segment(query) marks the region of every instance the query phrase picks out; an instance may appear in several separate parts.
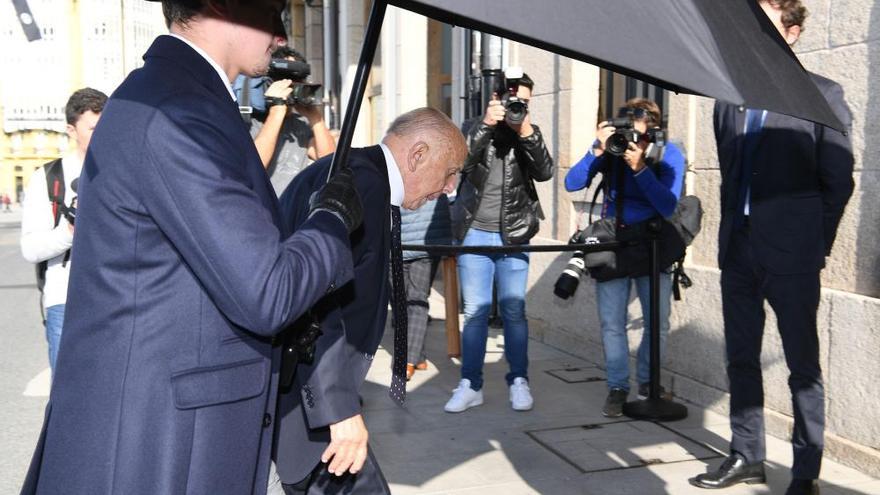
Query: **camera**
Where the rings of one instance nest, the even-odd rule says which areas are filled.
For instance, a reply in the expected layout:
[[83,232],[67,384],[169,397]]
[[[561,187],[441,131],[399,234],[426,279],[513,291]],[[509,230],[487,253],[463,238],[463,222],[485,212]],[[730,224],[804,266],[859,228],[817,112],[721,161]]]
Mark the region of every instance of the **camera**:
[[486,69],[482,71],[485,86],[487,90],[487,96],[485,99],[487,103],[493,92],[501,98],[501,103],[505,109],[505,122],[509,125],[521,125],[528,113],[528,103],[517,96],[519,85],[518,80],[522,78],[524,74],[522,68],[516,67],[510,67],[504,71],[497,69]]
[[650,128],[643,134],[634,128],[634,121],[644,118],[644,112],[637,112],[638,109],[632,109],[622,108],[620,114],[617,118],[609,119],[607,126],[614,127],[615,131],[606,141],[605,146],[605,150],[611,154],[617,156],[622,156],[626,151],[630,143],[638,143],[641,139],[661,147],[665,145],[666,139],[666,131],[658,127]]
[[289,79],[293,81],[291,88],[293,89],[287,99],[287,105],[295,105],[316,106],[322,104],[323,100],[320,90],[322,86],[319,84],[305,82],[311,73],[311,68],[308,63],[299,61],[294,61],[283,58],[272,58],[270,64],[268,74],[269,84],[274,81],[285,79]]
[[[585,253],[580,250],[576,250],[571,257],[562,273],[561,273],[554,286],[554,294],[562,299],[567,299],[574,295],[578,287],[581,275],[587,274],[585,263]],[[577,231],[569,240],[568,244],[584,244],[583,231]]]

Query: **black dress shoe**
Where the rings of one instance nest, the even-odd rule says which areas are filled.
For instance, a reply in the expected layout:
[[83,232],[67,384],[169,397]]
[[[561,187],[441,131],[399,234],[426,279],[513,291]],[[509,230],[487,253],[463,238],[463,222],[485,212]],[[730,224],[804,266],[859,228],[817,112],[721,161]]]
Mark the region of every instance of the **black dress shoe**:
[[791,482],[784,495],[819,495],[820,493],[817,480],[809,479],[800,479],[794,478]]
[[745,458],[738,454],[734,453],[729,456],[716,471],[705,473],[690,479],[689,481],[692,485],[703,488],[715,489],[724,488],[743,482],[748,484],[765,483],[766,480],[763,463],[759,462],[751,464],[747,464]]

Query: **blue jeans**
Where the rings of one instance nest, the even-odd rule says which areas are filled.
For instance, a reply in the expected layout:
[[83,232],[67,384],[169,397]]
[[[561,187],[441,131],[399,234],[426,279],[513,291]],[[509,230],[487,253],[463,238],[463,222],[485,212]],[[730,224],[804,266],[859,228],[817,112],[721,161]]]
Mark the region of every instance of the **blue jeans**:
[[[639,384],[648,383],[650,379],[650,307],[649,276],[634,278],[625,277],[597,283],[597,303],[606,362],[607,384],[610,391],[613,387],[629,391],[629,348],[626,328],[628,319],[627,310],[631,288],[631,282],[635,282],[637,292],[641,305],[644,322],[644,329],[637,357],[637,379]],[[660,345],[661,363],[665,348],[665,343],[669,328],[672,280],[670,273],[660,272]]]
[[60,344],[65,311],[65,304],[59,304],[46,308],[46,336],[48,344],[49,363],[51,368],[54,373],[58,351]]
[[[464,306],[464,326],[462,334],[462,378],[469,379],[474,390],[480,390],[483,384],[482,369],[485,357],[488,334],[488,317],[491,309],[494,283],[497,289],[498,308],[503,321],[505,357],[509,365],[509,372],[506,377],[509,386],[518,377],[527,378],[528,323],[525,314],[525,298],[528,274],[528,253],[509,254],[463,254],[458,256],[458,271]],[[464,246],[484,245],[499,246],[503,245],[500,233],[470,228],[462,242]]]

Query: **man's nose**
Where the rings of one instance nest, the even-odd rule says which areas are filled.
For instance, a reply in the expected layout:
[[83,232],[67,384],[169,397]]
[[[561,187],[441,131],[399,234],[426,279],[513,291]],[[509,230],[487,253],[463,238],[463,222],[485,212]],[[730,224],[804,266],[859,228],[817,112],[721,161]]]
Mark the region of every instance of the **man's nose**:
[[457,184],[457,175],[453,175],[446,184],[442,192],[448,195],[455,191]]

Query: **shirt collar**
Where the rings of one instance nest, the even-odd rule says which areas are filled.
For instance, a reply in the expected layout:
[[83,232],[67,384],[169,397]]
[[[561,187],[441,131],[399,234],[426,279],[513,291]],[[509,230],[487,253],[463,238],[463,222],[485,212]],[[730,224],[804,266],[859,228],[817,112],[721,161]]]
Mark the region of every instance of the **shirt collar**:
[[236,101],[230,80],[225,72],[206,52],[189,40],[184,37],[174,33],[169,33],[169,35],[183,41],[207,61],[220,77],[232,100]]
[[383,152],[388,172],[388,176],[390,188],[390,204],[394,206],[400,207],[405,196],[404,183],[398,166],[389,148],[383,143],[379,143]]

